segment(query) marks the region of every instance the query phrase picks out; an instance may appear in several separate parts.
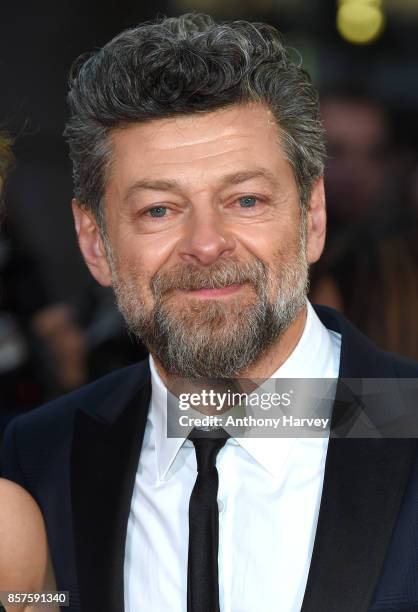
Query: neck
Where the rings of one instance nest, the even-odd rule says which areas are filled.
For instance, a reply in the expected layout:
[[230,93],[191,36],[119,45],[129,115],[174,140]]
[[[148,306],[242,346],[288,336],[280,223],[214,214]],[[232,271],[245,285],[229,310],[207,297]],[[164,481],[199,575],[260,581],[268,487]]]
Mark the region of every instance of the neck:
[[[307,314],[306,304],[301,310],[295,319],[281,335],[277,340],[258,360],[254,362],[239,374],[239,379],[267,379],[282,366],[291,354],[297,345],[302,335],[305,325]],[[159,375],[166,386],[168,386],[172,378],[165,370],[154,354],[152,352],[152,356]]]

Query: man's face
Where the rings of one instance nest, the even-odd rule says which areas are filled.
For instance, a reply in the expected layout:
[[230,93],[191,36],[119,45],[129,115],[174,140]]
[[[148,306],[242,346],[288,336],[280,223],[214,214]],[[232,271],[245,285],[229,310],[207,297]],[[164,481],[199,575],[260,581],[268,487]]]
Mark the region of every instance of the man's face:
[[248,104],[219,111],[134,125],[115,131],[112,136],[113,161],[105,192],[107,238],[106,243],[107,263],[102,262],[94,275],[105,285],[108,278],[115,290],[119,306],[132,332],[140,336],[168,373],[184,377],[230,377],[245,369],[262,355],[298,315],[305,302],[308,262],[319,257],[318,245],[312,235],[309,214],[306,256],[306,232],[302,225],[298,191],[291,167],[284,157],[277,126],[270,111],[261,104]]

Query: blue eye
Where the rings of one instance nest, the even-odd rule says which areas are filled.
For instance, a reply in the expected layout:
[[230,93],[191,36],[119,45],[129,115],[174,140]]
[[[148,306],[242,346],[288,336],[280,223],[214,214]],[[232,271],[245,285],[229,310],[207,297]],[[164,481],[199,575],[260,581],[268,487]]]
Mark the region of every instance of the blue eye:
[[248,208],[254,207],[258,199],[254,196],[245,196],[240,198],[239,199],[239,200],[241,207]]
[[149,214],[153,217],[161,217],[165,216],[167,209],[166,207],[161,206],[158,206],[151,208],[148,210]]

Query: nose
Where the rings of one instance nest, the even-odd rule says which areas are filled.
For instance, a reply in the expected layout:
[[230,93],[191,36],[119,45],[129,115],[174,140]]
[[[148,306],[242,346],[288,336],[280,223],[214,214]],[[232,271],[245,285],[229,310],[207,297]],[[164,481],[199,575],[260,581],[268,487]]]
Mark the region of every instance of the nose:
[[206,210],[204,211],[194,212],[188,220],[184,236],[179,248],[179,254],[182,259],[189,263],[198,263],[202,265],[208,265],[213,264],[219,257],[229,255],[236,249],[236,243],[235,239],[223,220],[219,212],[212,210]]

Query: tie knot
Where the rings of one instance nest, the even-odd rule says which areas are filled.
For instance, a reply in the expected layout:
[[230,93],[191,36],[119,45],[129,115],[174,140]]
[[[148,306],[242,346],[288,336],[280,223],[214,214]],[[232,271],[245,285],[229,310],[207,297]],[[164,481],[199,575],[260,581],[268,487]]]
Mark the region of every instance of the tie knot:
[[225,444],[228,436],[222,437],[199,437],[191,436],[190,438],[195,446],[197,466],[198,472],[202,472],[208,470],[216,466],[216,458],[219,451]]

